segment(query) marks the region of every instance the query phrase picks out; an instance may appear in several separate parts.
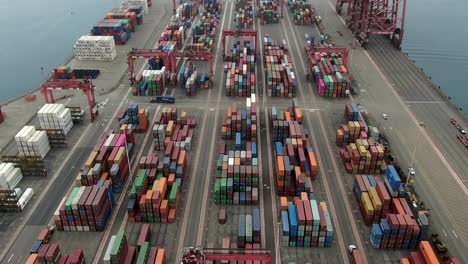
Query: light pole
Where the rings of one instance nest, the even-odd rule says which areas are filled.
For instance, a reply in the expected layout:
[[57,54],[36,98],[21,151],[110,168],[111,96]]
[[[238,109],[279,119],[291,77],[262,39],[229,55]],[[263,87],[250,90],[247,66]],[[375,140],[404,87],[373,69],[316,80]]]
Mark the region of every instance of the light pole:
[[277,222],[276,227],[278,231],[276,235],[275,242],[276,251],[274,252],[276,253],[275,255],[276,263],[281,263],[281,261],[279,259],[279,252],[280,248],[279,241],[280,232],[281,228],[280,230],[281,223],[279,222]]
[[[419,144],[421,139],[419,137],[416,142],[413,151],[413,152],[409,168],[408,169],[408,174],[406,180],[405,187],[407,186],[411,179],[410,179],[413,172],[415,175],[415,169],[414,171],[413,165],[417,148]],[[420,124],[419,122],[418,127],[422,127],[421,122]]]

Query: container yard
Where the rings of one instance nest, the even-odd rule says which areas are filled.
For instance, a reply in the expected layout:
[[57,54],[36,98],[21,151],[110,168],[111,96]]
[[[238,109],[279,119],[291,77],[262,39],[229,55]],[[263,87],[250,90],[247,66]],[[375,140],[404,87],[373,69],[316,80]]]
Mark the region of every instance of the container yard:
[[[195,1],[169,1],[123,0],[116,6],[110,6],[97,21],[91,21],[91,34],[78,37],[73,49],[73,60],[56,67],[39,92],[21,101],[21,107],[14,111],[17,101],[3,107],[0,176],[1,263],[191,263],[195,259],[210,263],[466,263],[466,211],[446,204],[465,204],[462,172],[468,163],[461,154],[447,162],[444,158],[464,150],[455,137],[453,145],[437,139],[446,130],[439,127],[435,136],[432,122],[420,117],[420,110],[429,100],[417,97],[409,99],[395,92],[412,85],[388,79],[396,73],[377,60],[373,47],[386,43],[369,41],[369,53],[353,44],[352,33],[341,22],[332,5],[325,1],[208,1],[201,4]],[[326,16],[326,24],[317,25],[319,15]],[[435,99],[431,109],[446,106]],[[432,118],[439,118],[448,111],[435,112]],[[462,127],[465,119],[453,114]],[[79,88],[87,98],[74,93]],[[403,75],[415,66],[407,65]],[[419,82],[416,75],[408,79]]]

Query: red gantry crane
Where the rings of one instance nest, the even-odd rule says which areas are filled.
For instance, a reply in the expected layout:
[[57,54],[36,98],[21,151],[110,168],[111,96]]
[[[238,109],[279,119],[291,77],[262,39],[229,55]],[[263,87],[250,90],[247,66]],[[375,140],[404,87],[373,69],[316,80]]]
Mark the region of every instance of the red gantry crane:
[[208,61],[209,63],[209,87],[211,88],[213,84],[213,72],[214,74],[213,56],[211,52],[205,52],[197,51],[199,52],[184,51],[180,51],[178,52],[173,52],[171,55],[172,62],[171,63],[172,67],[171,72],[174,74],[178,73],[177,72],[177,60],[181,60],[182,59],[192,61]]
[[164,65],[167,72],[171,69],[171,57],[170,59],[171,54],[170,52],[160,51],[162,50],[144,49],[137,49],[133,48],[129,53],[127,57],[127,62],[128,66],[129,76],[130,85],[132,86],[135,84],[136,80],[134,65],[136,59],[139,58],[143,58],[147,59],[152,58],[158,58],[163,59]]
[[63,90],[78,89],[83,91],[87,95],[88,103],[90,110],[91,121],[93,122],[98,114],[98,110],[96,107],[96,102],[94,92],[95,87],[91,81],[86,79],[84,80],[49,80],[44,83],[41,88],[41,92],[44,96],[46,103],[55,103],[55,99],[53,94],[53,90],[57,89],[58,90]]
[[404,34],[406,10],[406,0],[337,0],[336,5],[336,12],[341,15],[344,4],[348,3],[346,23],[348,27],[353,33],[363,47],[366,47],[370,36],[373,35],[387,35],[395,46],[400,50]]
[[184,249],[183,255],[181,260],[181,264],[202,264],[206,261],[223,261],[221,260],[230,261],[261,261],[267,264],[271,264],[271,259],[270,252],[266,250],[256,249],[204,249],[199,247],[195,248],[192,247]]
[[257,31],[250,31],[234,30],[236,31],[228,30],[224,30],[222,34],[223,53],[223,57],[224,57],[226,49],[226,38],[227,36],[240,37],[253,37],[254,39],[254,45],[255,55],[257,52]]

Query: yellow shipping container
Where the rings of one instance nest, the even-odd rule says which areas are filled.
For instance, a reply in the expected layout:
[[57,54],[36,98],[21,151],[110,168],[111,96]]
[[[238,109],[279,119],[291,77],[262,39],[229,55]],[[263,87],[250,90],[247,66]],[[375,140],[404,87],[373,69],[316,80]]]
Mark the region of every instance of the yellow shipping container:
[[382,145],[377,145],[378,157],[379,159],[383,159],[384,155],[384,149]]
[[98,154],[98,151],[92,151],[88,157],[88,158],[85,163],[85,167],[90,169],[94,167],[96,158]]
[[94,170],[90,169],[87,174],[87,176],[88,182],[92,180],[93,178],[93,171]]
[[382,203],[375,188],[376,187],[371,187],[368,191],[370,199],[371,199],[373,206],[376,210],[381,210],[382,208]]
[[328,211],[327,207],[326,202],[320,202],[320,205],[325,213],[326,212]]
[[173,120],[170,120],[167,125],[165,133],[166,133],[166,136],[171,136],[173,131],[174,124]]
[[350,132],[351,135],[354,135],[356,127],[355,129],[355,125],[353,121],[349,121],[348,124],[348,125]]
[[358,150],[361,157],[365,157],[367,155],[367,151],[364,146],[360,146]]
[[357,139],[355,143],[357,146],[358,147],[364,146],[363,145],[363,140],[361,139]]
[[75,180],[75,186],[81,186],[81,181],[82,179],[81,172],[79,172]]
[[125,133],[127,131],[128,127],[128,125],[126,124],[122,124],[124,125],[121,125],[120,129],[120,133]]
[[374,213],[374,208],[370,199],[368,192],[363,192],[361,196],[361,199],[363,203],[364,207],[365,210],[367,215],[373,215]]
[[369,143],[367,139],[364,140],[362,140],[363,146],[367,149],[365,150],[369,150],[369,146],[370,148]]
[[125,151],[125,147],[120,147],[114,159],[114,163],[119,164],[121,164],[119,163],[123,160],[125,153],[126,155]]
[[159,180],[155,180],[151,189],[151,190],[156,191],[159,183]]
[[291,141],[292,144],[294,149],[297,149],[297,139],[296,138],[292,138]]

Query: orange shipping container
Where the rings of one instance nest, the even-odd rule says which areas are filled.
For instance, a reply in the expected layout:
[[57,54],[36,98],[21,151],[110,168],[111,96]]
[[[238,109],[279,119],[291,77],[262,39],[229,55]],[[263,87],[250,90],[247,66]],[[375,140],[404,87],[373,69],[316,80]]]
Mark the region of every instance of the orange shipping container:
[[297,122],[298,121],[300,123],[302,123],[302,113],[300,108],[295,108],[294,111],[295,117]]
[[420,246],[420,250],[427,264],[440,264],[436,255],[433,249],[428,241],[421,241]]
[[170,175],[169,173],[168,180],[168,185],[171,186],[172,186],[175,181],[175,175],[176,174],[172,173]]
[[157,252],[157,253],[154,264],[165,264],[165,262],[166,254],[165,249],[161,248],[159,248]]
[[400,260],[400,264],[410,264],[409,260],[407,258],[403,258]]
[[148,190],[145,197],[145,202],[147,203],[151,203],[151,201],[153,194],[153,190]]
[[403,215],[407,214],[406,213],[406,212],[402,206],[400,200],[397,198],[393,198],[392,200],[393,206],[395,210],[395,213]]
[[39,263],[38,258],[38,254],[31,254],[25,263],[26,264],[37,264]]
[[306,192],[301,192],[301,200],[304,201],[310,200],[308,198],[308,196]]
[[282,156],[277,156],[277,172],[278,176],[284,176],[285,174],[284,165],[284,161]]
[[169,206],[168,200],[163,200],[161,203],[160,209],[160,213],[163,214],[168,214]]
[[317,164],[316,158],[314,152],[309,152],[308,154],[312,172],[317,172],[318,169]]
[[287,211],[288,209],[288,204],[287,197],[282,196],[280,199],[281,203],[280,201],[281,207],[281,211]]

